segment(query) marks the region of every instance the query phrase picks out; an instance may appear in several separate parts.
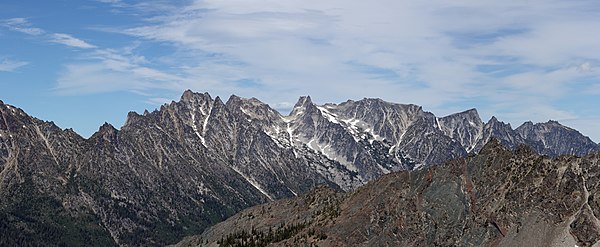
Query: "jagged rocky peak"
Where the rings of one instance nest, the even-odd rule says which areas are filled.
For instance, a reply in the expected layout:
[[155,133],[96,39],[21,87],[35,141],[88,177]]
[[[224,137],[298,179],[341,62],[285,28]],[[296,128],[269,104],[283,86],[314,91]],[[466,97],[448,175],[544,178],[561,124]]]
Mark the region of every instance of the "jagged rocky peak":
[[534,125],[535,124],[531,121],[527,121],[525,122],[520,126],[516,129],[524,128],[525,129],[531,129]]
[[188,89],[183,93],[180,100],[181,102],[196,103],[204,101],[211,101],[212,99],[209,93],[208,92],[202,93],[197,93],[192,91]]
[[544,123],[534,123],[530,121],[525,122],[515,130],[519,132],[525,132],[535,130],[549,130],[555,128],[561,128],[570,129],[570,128],[559,123],[558,121],[554,120],[550,120]]
[[237,112],[242,114],[246,117],[253,120],[258,120],[262,122],[269,122],[282,121],[282,115],[267,104],[253,97],[251,98],[243,98],[232,94],[226,103],[227,108],[232,112]]
[[505,124],[505,123],[500,121],[494,116],[492,116],[488,122],[486,124],[492,125],[499,124]]
[[540,124],[535,124],[531,121],[526,121],[520,126],[516,129],[514,130],[522,136],[522,137],[526,138],[534,133],[536,128],[537,127],[535,126]]
[[438,119],[437,123],[439,127],[444,133],[446,135],[459,141],[468,153],[473,149],[479,137],[481,136],[484,124],[479,116],[477,110],[473,108],[466,111],[449,115]]
[[483,125],[483,123],[479,115],[478,111],[474,108],[461,112],[452,114],[442,118],[443,119],[463,118],[467,121],[473,122],[469,124],[473,125]]
[[[89,139],[84,139],[27,115],[14,106],[0,105],[0,193],[27,197],[0,197],[0,229],[7,225],[12,230],[0,236],[13,236],[18,240],[30,238],[30,233],[23,229],[34,229],[35,239],[45,240],[60,234],[66,238],[74,235],[63,227],[63,218],[41,216],[55,212],[81,224],[68,224],[81,227],[75,230],[83,236],[104,236],[108,241],[103,247],[116,244],[153,246],[173,243],[186,234],[198,232],[244,208],[274,199],[300,194],[319,184],[324,183],[350,191],[384,174],[402,169],[411,170],[417,165],[423,168],[459,157],[469,158],[461,145],[474,129],[469,120],[479,125],[473,110],[442,120],[445,124],[435,124],[439,119],[419,106],[390,103],[377,99],[366,99],[338,104],[315,105],[308,96],[300,98],[294,110],[299,115],[283,118],[267,105],[253,98],[230,97],[226,106],[218,96],[214,100],[207,94],[185,91],[180,101],[166,104],[151,112],[128,114],[128,123],[119,130],[106,123]],[[447,205],[435,200],[439,195],[451,202],[458,198],[437,192],[469,192],[469,183],[463,189],[455,184],[444,184],[447,175],[475,171],[460,167],[435,174],[435,190],[398,197],[398,191],[415,191],[411,189],[388,191],[374,198],[378,200],[386,195],[394,195],[390,202],[378,205],[395,206],[400,199],[431,197],[425,206]],[[599,145],[586,146],[580,137],[566,128],[556,128],[536,141],[542,148],[562,155],[577,150],[588,153]],[[480,137],[481,147],[491,136],[517,144],[526,143],[520,135],[493,117]],[[30,202],[49,197],[46,193],[33,198],[28,192],[42,191],[49,185],[54,186],[52,201],[41,201],[42,208],[30,208]],[[3,185],[34,180],[37,184],[23,193]],[[450,137],[437,127],[449,125],[456,122],[454,139]],[[415,179],[402,179],[381,188],[391,189],[404,183],[410,183]],[[479,178],[475,175],[452,178],[457,183]],[[35,221],[3,217],[22,213]],[[509,153],[498,145],[495,153],[486,148],[482,154]],[[503,169],[500,163],[492,172],[513,171],[521,166]],[[488,195],[490,191],[480,191],[475,187],[476,195]],[[48,222],[43,229],[36,228],[37,222]],[[488,176],[502,182],[511,179],[497,179],[496,173]],[[281,120],[256,122],[256,118]],[[416,218],[417,226],[424,225],[422,218]],[[426,188],[426,184],[407,188]],[[447,212],[466,212],[461,208]],[[7,171],[15,175],[7,180]],[[427,233],[436,229],[419,229]],[[404,239],[426,239],[411,236]],[[511,190],[510,196],[521,195]],[[502,184],[488,188],[503,188]],[[395,227],[408,221],[398,221]],[[366,218],[377,218],[376,213]],[[429,181],[423,175],[420,181]],[[50,245],[43,241],[37,245]],[[55,225],[52,219],[60,219]],[[504,212],[495,215],[510,215]],[[351,237],[361,234],[346,234]],[[55,204],[58,208],[47,208]]]
[[[472,128],[481,129],[484,124],[481,119],[476,109],[473,108],[466,111],[461,112],[452,114],[441,118],[439,118],[439,122],[440,126],[445,132],[450,131],[454,131],[457,127]],[[494,121],[498,121],[494,117]]]
[[556,156],[562,154],[568,154],[581,156],[593,151],[600,150],[600,146],[587,137],[583,135],[578,131],[563,125],[556,121],[550,120],[545,123],[538,123],[534,124],[530,122],[526,122],[517,128],[515,132],[527,141],[525,142],[538,152],[545,155]]
[[190,90],[186,90],[181,97],[180,101],[176,104],[183,106],[183,108],[189,111],[193,118],[199,114],[205,116],[210,114],[210,110],[217,101],[217,98],[220,102],[220,98],[218,96],[213,100],[208,92],[202,93],[195,93]]
[[473,108],[466,110],[458,114],[464,114],[479,118],[479,114],[476,108]]
[[145,109],[144,115],[139,115],[138,113],[134,111],[130,111],[127,115],[127,117],[123,127],[125,127],[133,125],[140,122],[141,121],[143,121],[144,117],[147,117],[150,113],[146,110]]
[[310,110],[316,107],[312,101],[310,96],[301,96],[295,105],[289,116],[295,116],[302,115],[308,111],[312,111]]
[[512,149],[516,148],[519,143],[525,143],[525,140],[512,129],[511,125],[500,121],[493,115],[490,120],[484,125],[482,130],[475,143],[468,151],[479,152],[484,145],[493,137],[498,139],[502,144],[511,148]]
[[294,108],[299,107],[305,106],[311,104],[313,104],[310,96],[308,95],[306,96],[301,96],[298,101],[295,105]]
[[5,114],[17,115],[16,114],[22,115],[25,113],[20,108],[13,106],[9,104],[0,104],[0,107],[4,108],[6,110]]
[[17,132],[26,127],[30,125],[35,119],[26,114],[23,110],[17,107],[8,104],[0,105],[0,130],[3,130]]
[[94,133],[90,139],[102,141],[108,141],[106,142],[116,143],[118,138],[118,132],[119,132],[114,126],[109,123],[105,122],[99,129],[96,133]]
[[225,109],[227,108],[225,103],[222,100],[220,96],[216,96],[214,100],[213,107],[213,108],[223,110],[221,109]]
[[506,123],[497,119],[495,116],[492,116],[490,120],[484,125],[484,129],[488,129],[492,131],[495,131],[504,135],[512,135],[513,130],[510,123]]

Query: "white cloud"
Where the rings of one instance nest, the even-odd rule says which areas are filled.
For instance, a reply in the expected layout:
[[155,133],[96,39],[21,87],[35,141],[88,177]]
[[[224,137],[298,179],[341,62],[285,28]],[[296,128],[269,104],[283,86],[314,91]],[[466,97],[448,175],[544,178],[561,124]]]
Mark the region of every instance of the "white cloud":
[[39,36],[52,42],[72,47],[87,49],[95,48],[97,47],[84,41],[71,35],[62,33],[52,33],[48,34],[45,30],[35,27],[25,18],[14,18],[10,19],[0,20],[0,26],[3,26],[9,29],[9,30],[23,33],[35,36]]
[[[146,24],[120,31],[134,37],[171,45],[175,52],[159,57],[144,57],[139,61],[111,61],[108,56],[94,58],[104,68],[132,81],[131,86],[115,87],[129,90],[140,87],[158,88],[161,83],[169,85],[162,90],[173,92],[188,88],[217,95],[237,94],[243,96],[254,96],[269,102],[288,102],[299,95],[311,94],[316,101],[340,102],[349,98],[379,97],[390,101],[419,104],[440,114],[461,106],[465,108],[476,107],[513,123],[537,119],[578,118],[577,112],[561,107],[561,103],[578,100],[582,88],[598,88],[590,83],[600,80],[600,72],[594,69],[600,62],[600,34],[594,31],[600,22],[600,5],[591,0],[576,1],[544,0],[523,1],[511,0],[493,2],[469,1],[412,1],[382,0],[361,2],[301,0],[280,1],[274,0],[198,0],[180,8],[169,7],[160,2],[154,9],[150,4],[126,7],[147,12],[142,15]],[[247,81],[257,82],[249,87]],[[149,83],[150,78],[161,78]]]
[[56,92],[68,95],[78,95],[96,93],[120,91],[128,91],[149,96],[146,92],[151,89],[170,90],[183,90],[179,85],[182,78],[147,67],[139,64],[145,62],[144,58],[116,50],[106,49],[104,50],[98,49],[86,56],[91,61],[86,61],[67,65],[57,80]]
[[55,43],[62,44],[67,46],[85,49],[96,48],[96,46],[90,44],[80,39],[74,37],[68,34],[59,33],[55,33],[51,35],[51,41]]
[[36,36],[41,35],[45,33],[44,30],[40,29],[41,28],[32,27],[31,23],[29,23],[27,19],[23,18],[14,18],[10,19],[7,19],[0,21],[0,25],[5,27],[9,29],[10,30]]
[[12,72],[19,68],[28,64],[30,64],[28,62],[11,60],[9,59],[1,59],[0,62],[0,71],[7,72]]
[[[261,78],[266,85],[314,89],[325,88],[328,83],[334,88],[352,88],[353,83],[360,85],[375,81],[382,85],[399,84],[399,88],[415,90],[426,88],[449,101],[465,96],[477,96],[485,93],[480,88],[489,89],[511,87],[521,90],[523,85],[506,85],[495,76],[478,71],[478,65],[485,64],[507,65],[496,57],[508,57],[525,64],[532,64],[533,70],[524,75],[534,80],[527,83],[531,87],[553,75],[553,71],[575,59],[598,58],[588,51],[600,49],[599,36],[588,33],[599,19],[594,15],[577,12],[590,9],[584,3],[540,2],[536,4],[511,1],[496,3],[455,2],[442,4],[430,2],[382,1],[348,4],[343,1],[272,1],[267,3],[254,1],[209,1],[196,1],[181,11],[154,18],[154,24],[126,30],[129,34],[148,39],[175,44],[178,48],[203,54],[218,54],[219,60],[215,63],[233,65],[214,71],[205,71],[217,78],[227,78],[240,71]],[[187,66],[212,67],[200,55],[197,62]],[[559,85],[577,77],[573,75],[560,77]],[[378,88],[383,98],[391,91],[387,88]],[[390,78],[377,73],[384,72],[397,77]],[[408,97],[411,93],[407,92],[395,95]],[[352,64],[360,64],[362,68],[358,69]]]
[[593,65],[589,62],[585,62],[580,64],[576,67],[579,72],[592,72],[593,70]]
[[152,97],[154,98],[148,98],[146,102],[150,104],[159,105],[160,105],[171,102],[173,99],[166,98],[162,98],[160,97],[156,98]]

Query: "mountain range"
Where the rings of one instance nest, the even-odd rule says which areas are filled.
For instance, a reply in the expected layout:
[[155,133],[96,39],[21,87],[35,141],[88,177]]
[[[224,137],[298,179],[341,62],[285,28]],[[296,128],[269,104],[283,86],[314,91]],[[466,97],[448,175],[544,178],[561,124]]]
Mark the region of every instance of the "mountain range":
[[130,112],[124,125],[118,130],[109,124],[105,124],[89,138],[85,139],[70,129],[61,129],[53,123],[31,117],[19,108],[0,102],[0,233],[0,245],[141,245],[148,246],[175,243],[185,236],[200,233],[209,227],[248,207],[305,193],[321,185],[340,191],[352,191],[377,178],[398,171],[420,171],[437,164],[466,157],[470,153],[479,153],[487,142],[494,138],[510,149],[515,149],[521,144],[529,145],[535,152],[553,157],[561,155],[583,155],[600,150],[600,146],[577,131],[553,121],[535,124],[527,122],[515,129],[493,117],[485,124],[474,109],[442,117],[426,112],[420,106],[391,103],[378,99],[351,100],[338,104],[316,105],[308,96],[300,98],[289,115],[285,116],[259,100],[231,96],[225,103],[218,97],[188,91],[184,92],[180,100],[141,114]]
[[531,148],[521,144],[514,152],[493,138],[479,154],[457,159],[441,165],[414,171],[401,171],[385,175],[351,192],[343,193],[322,186],[306,194],[249,208],[210,228],[201,235],[186,238],[176,246],[265,246],[273,242],[277,246],[548,246],[597,246],[600,242],[600,182],[600,152],[583,157],[565,156],[554,159],[536,154]]

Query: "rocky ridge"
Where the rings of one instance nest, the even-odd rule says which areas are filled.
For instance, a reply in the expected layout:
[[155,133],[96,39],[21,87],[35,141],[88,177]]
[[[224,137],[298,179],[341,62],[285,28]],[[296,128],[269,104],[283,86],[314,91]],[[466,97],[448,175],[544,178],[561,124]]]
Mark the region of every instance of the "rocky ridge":
[[186,238],[176,246],[232,246],[243,242],[243,246],[344,246],[597,246],[600,242],[600,182],[600,151],[584,157],[562,156],[554,159],[539,155],[525,145],[521,145],[514,151],[504,146],[497,139],[493,139],[477,154],[421,170],[396,172],[383,176],[352,192],[342,193],[323,187],[297,197],[273,202],[246,209],[225,221],[210,228],[201,235]]
[[377,99],[366,99],[335,104],[316,105],[307,97],[301,97],[289,116],[284,116],[259,100],[232,96],[225,102],[208,94],[194,93],[187,90],[179,101],[163,105],[159,109],[141,114],[130,112],[124,125],[119,130],[106,123],[89,139],[83,138],[70,129],[62,130],[54,124],[31,117],[20,109],[0,102],[0,229],[5,237],[0,239],[0,244],[73,245],[84,243],[97,243],[102,246],[117,245],[162,245],[176,242],[184,236],[197,233],[247,207],[304,193],[318,185],[325,185],[337,190],[350,191],[373,179],[394,171],[409,170],[464,156],[469,152],[477,152],[490,137],[495,136],[514,147],[520,143],[533,142],[533,147],[551,155],[576,153],[582,154],[598,149],[598,145],[576,131],[556,123],[540,124],[515,130],[494,119],[484,124],[474,110],[439,118],[417,106],[390,103]]

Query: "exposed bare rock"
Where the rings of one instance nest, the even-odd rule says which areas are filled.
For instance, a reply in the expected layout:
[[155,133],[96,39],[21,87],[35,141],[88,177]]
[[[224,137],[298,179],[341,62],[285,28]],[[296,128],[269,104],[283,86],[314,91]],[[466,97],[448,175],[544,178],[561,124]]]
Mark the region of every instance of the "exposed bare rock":
[[[238,243],[279,246],[517,246],[591,246],[599,243],[598,204],[595,196],[600,193],[598,184],[600,152],[581,158],[566,155],[555,159],[537,155],[531,148],[521,145],[514,151],[500,144],[499,140],[493,139],[478,154],[421,170],[397,172],[386,175],[352,192],[342,193],[318,189],[296,198],[273,202],[250,208],[211,228],[201,235],[187,238],[177,246],[230,246]],[[279,235],[267,234],[279,230]]]
[[[335,104],[317,105],[307,96],[301,97],[289,116],[284,116],[257,99],[232,96],[225,102],[206,93],[195,93],[189,90],[184,92],[179,101],[162,105],[159,109],[141,114],[130,112],[124,125],[119,130],[106,122],[90,139],[84,139],[73,131],[61,129],[51,122],[46,122],[27,115],[23,110],[0,102],[0,233],[0,245],[131,245],[157,246],[177,242],[186,235],[197,234],[241,210],[255,205],[302,194],[321,184],[342,191],[352,191],[370,181],[395,171],[417,170],[477,152],[493,136],[514,149],[520,144],[530,144],[537,151],[553,156],[564,154],[583,155],[599,149],[598,145],[576,131],[554,122],[535,125],[527,124],[516,130],[494,118],[484,125],[475,110],[439,118],[418,106],[391,103],[378,99],[366,99]],[[586,181],[589,192],[589,212],[578,214],[572,228],[590,232],[598,228],[588,227],[600,205],[596,178],[590,177]],[[561,177],[580,176],[581,170],[568,170],[560,170]],[[449,176],[448,186],[459,189],[460,183]],[[503,229],[503,222],[495,221],[491,226]],[[595,239],[578,236],[579,241],[591,241]],[[298,231],[300,225],[293,225],[288,230]],[[455,193],[449,190],[434,193]],[[432,206],[443,203],[431,201]],[[583,183],[572,183],[576,187]],[[377,229],[369,229],[369,234]]]

